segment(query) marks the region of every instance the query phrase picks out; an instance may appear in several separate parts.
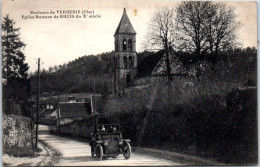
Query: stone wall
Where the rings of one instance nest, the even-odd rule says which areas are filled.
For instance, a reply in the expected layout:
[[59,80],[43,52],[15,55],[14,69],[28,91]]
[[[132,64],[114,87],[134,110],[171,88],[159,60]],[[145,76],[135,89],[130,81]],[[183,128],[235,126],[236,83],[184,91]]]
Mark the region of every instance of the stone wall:
[[3,138],[3,152],[14,156],[26,156],[33,155],[33,148],[34,150],[33,143],[33,126],[32,122],[30,118],[23,117],[15,115],[7,115],[9,116],[4,115],[3,118],[2,122]]

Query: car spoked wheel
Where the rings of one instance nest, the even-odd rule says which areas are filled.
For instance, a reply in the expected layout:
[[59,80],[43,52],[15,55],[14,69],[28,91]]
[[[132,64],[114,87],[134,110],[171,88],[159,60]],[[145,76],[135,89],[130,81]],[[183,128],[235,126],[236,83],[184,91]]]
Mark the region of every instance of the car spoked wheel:
[[123,155],[125,159],[129,159],[131,156],[131,147],[129,143],[125,143],[123,149]]
[[103,156],[103,149],[101,145],[97,145],[96,148],[96,159],[100,161],[102,160]]

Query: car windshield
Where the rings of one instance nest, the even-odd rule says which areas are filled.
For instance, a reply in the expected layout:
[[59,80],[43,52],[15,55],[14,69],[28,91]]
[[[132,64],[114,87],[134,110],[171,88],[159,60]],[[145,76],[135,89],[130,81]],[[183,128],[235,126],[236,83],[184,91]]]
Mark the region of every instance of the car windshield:
[[109,134],[120,133],[120,126],[117,124],[99,124],[97,127],[97,132],[100,133],[105,134]]

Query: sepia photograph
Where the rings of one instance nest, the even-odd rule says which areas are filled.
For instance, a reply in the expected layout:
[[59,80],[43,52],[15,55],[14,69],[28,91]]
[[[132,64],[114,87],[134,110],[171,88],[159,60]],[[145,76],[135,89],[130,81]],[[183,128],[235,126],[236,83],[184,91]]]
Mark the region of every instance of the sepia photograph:
[[257,70],[257,1],[217,1],[123,0],[2,0],[1,9],[2,103],[2,166],[235,166],[258,165]]

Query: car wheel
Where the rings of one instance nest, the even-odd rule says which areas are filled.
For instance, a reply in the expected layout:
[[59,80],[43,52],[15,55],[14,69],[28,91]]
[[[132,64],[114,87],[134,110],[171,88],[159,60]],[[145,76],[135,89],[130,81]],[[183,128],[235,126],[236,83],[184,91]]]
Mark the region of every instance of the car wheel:
[[96,159],[100,161],[102,160],[103,156],[103,149],[101,145],[97,145],[96,148]]
[[131,156],[131,147],[129,143],[125,143],[124,147],[123,148],[123,155],[125,159],[129,159]]

